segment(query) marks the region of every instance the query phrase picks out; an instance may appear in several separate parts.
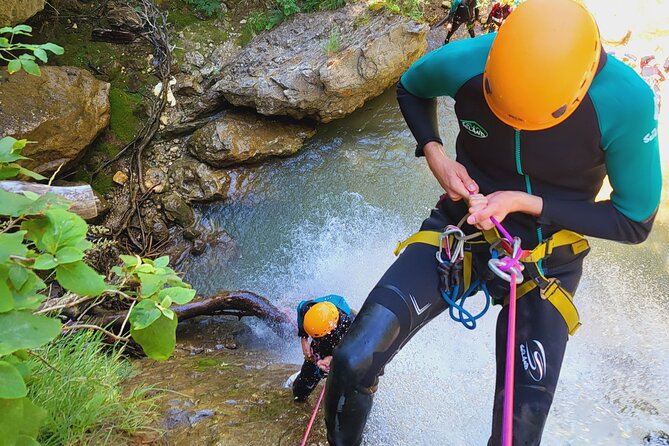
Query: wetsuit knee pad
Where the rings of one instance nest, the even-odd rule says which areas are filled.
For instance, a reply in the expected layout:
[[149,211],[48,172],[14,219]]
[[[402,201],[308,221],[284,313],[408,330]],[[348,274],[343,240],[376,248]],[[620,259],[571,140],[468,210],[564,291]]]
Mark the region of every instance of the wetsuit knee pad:
[[334,351],[331,367],[331,376],[336,379],[339,385],[347,388],[368,389],[374,386],[378,375],[387,361],[386,356],[393,345],[397,344],[397,340],[401,330],[399,319],[391,310],[380,304],[367,301],[357,316],[354,323],[338,347]]
[[[513,445],[531,446],[540,444],[545,424],[554,396],[554,392],[544,386],[530,385],[515,385],[513,427]],[[494,446],[501,445],[504,392],[500,391],[496,394],[492,434],[487,446]]]

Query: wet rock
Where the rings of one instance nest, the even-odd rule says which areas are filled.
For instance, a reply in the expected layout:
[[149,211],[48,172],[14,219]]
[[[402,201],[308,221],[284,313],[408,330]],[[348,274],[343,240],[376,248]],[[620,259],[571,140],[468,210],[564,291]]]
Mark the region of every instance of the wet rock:
[[206,418],[211,417],[215,415],[214,411],[210,409],[205,409],[197,412],[193,415],[189,417],[189,421],[191,425],[193,425]]
[[22,23],[43,9],[46,3],[46,0],[2,0],[2,5],[0,8],[0,27],[11,26]]
[[195,256],[199,256],[203,254],[205,251],[207,246],[206,242],[200,239],[196,239],[193,241],[193,245],[191,249],[190,253]]
[[86,71],[78,68],[43,66],[39,77],[22,72],[8,76],[6,69],[0,69],[0,76],[0,135],[27,139],[38,143],[26,145],[22,154],[32,159],[20,162],[26,167],[43,174],[51,174],[63,163],[65,171],[81,156],[86,148],[108,124],[110,119],[109,84],[99,81]]
[[142,30],[144,26],[144,22],[138,13],[133,8],[126,6],[120,6],[112,9],[106,13],[106,17],[112,27],[119,29],[123,29],[134,32]]
[[167,410],[165,419],[163,423],[166,429],[174,429],[185,426],[190,426],[190,422],[189,418],[194,415],[192,411],[185,411],[177,407],[175,407]]
[[230,178],[227,172],[222,170],[215,170],[204,164],[191,158],[184,158],[173,163],[170,167],[168,173],[169,180],[175,180],[172,184],[171,191],[176,193],[185,199],[192,202],[205,202],[225,198],[230,185]]
[[644,445],[651,446],[669,446],[669,434],[662,431],[658,431],[656,432],[652,432],[645,437],[644,438]]
[[175,222],[182,227],[186,228],[192,226],[195,222],[195,215],[194,211],[190,206],[188,202],[178,194],[174,193],[170,193],[162,196],[161,201],[163,209],[166,215],[170,220]]
[[186,62],[197,67],[201,67],[204,66],[205,62],[205,58],[204,57],[201,53],[197,51],[192,51],[194,52],[188,52],[185,56],[185,58]]
[[144,185],[148,191],[148,189],[152,189],[154,193],[160,194],[165,191],[166,186],[167,182],[167,174],[161,169],[156,167],[148,168],[144,175]]
[[325,123],[342,117],[363,105],[365,101],[378,95],[395,83],[407,68],[426,51],[428,27],[388,11],[370,12],[365,1],[336,10],[298,15],[270,31],[259,35],[229,64],[221,70],[221,79],[214,87],[233,105],[253,107],[263,115],[285,115],[297,118],[311,117]]
[[258,162],[273,156],[285,156],[293,154],[300,150],[305,140],[314,134],[315,130],[309,126],[261,117],[252,113],[236,112],[229,112],[219,119],[208,124],[194,133],[188,144],[188,149],[199,160],[215,167],[222,167],[237,164]]

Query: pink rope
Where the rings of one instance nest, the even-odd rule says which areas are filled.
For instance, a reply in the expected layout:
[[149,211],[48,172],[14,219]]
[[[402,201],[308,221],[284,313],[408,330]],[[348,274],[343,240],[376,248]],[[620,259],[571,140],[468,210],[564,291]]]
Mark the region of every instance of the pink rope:
[[323,388],[313,412],[309,422],[304,436],[302,441],[301,446],[305,446],[312,427],[316,416],[320,405],[324,395],[325,389],[325,385],[323,385]]
[[515,352],[516,302],[516,279],[514,271],[510,273],[511,279],[510,293],[509,300],[509,308],[507,342],[506,348],[507,352],[506,359],[504,398],[503,417],[502,446],[512,446],[513,434],[513,412],[514,390]]

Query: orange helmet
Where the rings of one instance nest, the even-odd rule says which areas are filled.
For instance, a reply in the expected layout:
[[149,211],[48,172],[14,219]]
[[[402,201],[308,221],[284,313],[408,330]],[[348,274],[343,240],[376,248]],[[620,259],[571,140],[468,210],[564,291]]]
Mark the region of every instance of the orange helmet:
[[500,120],[517,129],[524,130],[541,130],[557,125],[571,115],[585,96],[596,73],[600,57],[601,45],[599,33],[595,20],[583,6],[572,0],[528,0],[517,7],[500,28],[490,50],[483,77],[485,99],[489,107]]
[[330,333],[336,327],[339,320],[339,313],[336,306],[330,302],[317,302],[305,313],[303,326],[305,331],[313,338],[320,338]]

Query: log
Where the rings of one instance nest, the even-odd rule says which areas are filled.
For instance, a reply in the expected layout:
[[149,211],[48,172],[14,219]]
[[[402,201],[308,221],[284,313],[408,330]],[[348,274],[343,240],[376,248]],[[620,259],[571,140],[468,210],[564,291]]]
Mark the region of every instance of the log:
[[0,181],[0,189],[10,192],[19,193],[27,191],[35,193],[41,196],[49,192],[56,194],[65,198],[72,203],[70,210],[86,220],[91,220],[104,213],[107,209],[104,199],[99,196],[95,193],[90,185],[66,186],[51,186],[43,184],[21,181]]
[[[197,298],[189,303],[182,305],[177,305],[170,307],[177,315],[179,321],[185,320],[199,316],[210,315],[232,315],[240,318],[246,316],[254,316],[263,320],[277,333],[282,336],[292,332],[296,332],[295,324],[287,314],[275,306],[265,298],[249,291],[241,290],[237,291],[222,291],[210,297],[202,298]],[[104,316],[99,324],[105,326],[109,324],[120,327],[126,316],[126,312]]]

